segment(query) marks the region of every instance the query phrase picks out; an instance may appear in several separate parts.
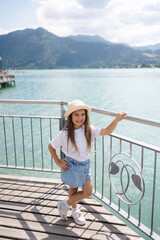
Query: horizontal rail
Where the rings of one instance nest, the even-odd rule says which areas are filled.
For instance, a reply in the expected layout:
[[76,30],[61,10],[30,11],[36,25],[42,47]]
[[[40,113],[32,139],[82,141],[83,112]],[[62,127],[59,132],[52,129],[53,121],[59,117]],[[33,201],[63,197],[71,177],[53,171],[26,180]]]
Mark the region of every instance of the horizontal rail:
[[116,137],[114,138],[120,139],[124,141],[129,143],[133,143],[133,144],[141,147],[145,147],[147,149],[158,152],[159,154],[160,152],[160,147],[155,146],[150,144],[144,143],[144,142],[129,138],[130,137],[126,137],[116,133],[112,133],[111,136]]
[[[157,127],[160,127],[160,121],[156,120],[152,120],[143,118],[136,117],[128,115],[126,116],[126,120],[127,120],[131,121],[145,124]],[[92,111],[98,113],[112,116],[116,116],[117,113],[115,112],[110,111],[106,110],[98,109],[96,108],[92,108]]]
[[1,168],[7,169],[6,168],[8,169],[21,170],[35,171],[38,172],[44,172],[55,173],[59,173],[62,171],[54,169],[53,171],[53,169],[39,168],[24,167],[16,166],[17,167],[14,166],[0,165],[0,169]]
[[19,99],[15,100],[2,99],[1,98],[0,103],[7,103],[16,104],[14,103],[21,104],[52,104],[67,105],[68,103],[68,102],[52,100],[17,100]]
[[[16,104],[14,103],[23,104],[53,104],[66,105],[69,103],[64,101],[48,100],[16,100],[0,99],[0,103],[7,103]],[[142,118],[137,117],[128,115],[126,116],[126,120],[127,120],[140,123],[157,127],[160,127],[160,121],[156,120],[153,120]],[[112,111],[100,109],[95,108],[91,108],[92,112],[98,113],[106,115],[115,116],[117,115],[117,113]]]
[[61,118],[57,116],[54,117],[50,116],[35,116],[27,115],[29,116],[25,115],[0,115],[0,117],[4,118],[3,117],[7,118],[5,117],[10,118],[29,118],[40,119],[38,118],[45,119],[55,119],[60,120]]

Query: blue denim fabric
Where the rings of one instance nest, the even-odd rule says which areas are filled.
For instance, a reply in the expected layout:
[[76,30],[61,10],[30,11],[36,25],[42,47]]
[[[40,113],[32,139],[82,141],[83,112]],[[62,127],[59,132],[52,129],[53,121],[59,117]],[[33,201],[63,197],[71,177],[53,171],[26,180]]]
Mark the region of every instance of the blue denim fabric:
[[66,184],[72,187],[81,187],[86,185],[86,180],[91,180],[90,162],[90,159],[87,160],[83,162],[80,162],[75,160],[70,157],[66,156],[66,161],[70,164],[68,169],[66,170],[62,170],[61,173],[61,180]]

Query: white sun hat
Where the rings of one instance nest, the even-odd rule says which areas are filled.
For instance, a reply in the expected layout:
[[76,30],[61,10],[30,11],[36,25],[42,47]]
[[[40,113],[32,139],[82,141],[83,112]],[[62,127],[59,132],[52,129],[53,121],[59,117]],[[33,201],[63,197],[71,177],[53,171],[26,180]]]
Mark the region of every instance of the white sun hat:
[[73,101],[68,103],[68,108],[64,115],[66,119],[70,116],[69,115],[75,111],[82,109],[84,109],[88,111],[88,115],[91,111],[91,107],[87,105],[83,102],[79,100],[75,100]]

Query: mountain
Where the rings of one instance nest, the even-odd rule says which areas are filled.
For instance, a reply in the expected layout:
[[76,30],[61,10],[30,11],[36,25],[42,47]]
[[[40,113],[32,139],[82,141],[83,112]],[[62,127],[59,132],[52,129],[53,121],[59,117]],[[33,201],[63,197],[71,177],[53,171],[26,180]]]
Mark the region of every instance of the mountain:
[[42,28],[37,28],[36,30],[28,29],[16,31],[0,36],[0,55],[2,58],[3,68],[32,68],[36,69],[37,68],[41,69],[44,68],[48,69],[55,68],[86,68],[109,67],[126,64],[153,63],[160,59],[158,53],[153,55],[132,48],[123,44],[114,44],[105,40],[98,36],[89,36],[79,35],[76,37],[72,36],[68,37],[60,37],[53,34],[49,32]]
[[143,51],[148,50],[154,51],[159,50],[160,50],[160,43],[153,45],[149,45],[138,47],[134,47],[134,49],[138,49]]
[[114,43],[108,41],[98,35],[92,35],[94,36],[88,35],[78,35],[74,36],[70,36],[68,37],[74,40],[86,42],[99,43],[104,43],[108,44],[113,45]]

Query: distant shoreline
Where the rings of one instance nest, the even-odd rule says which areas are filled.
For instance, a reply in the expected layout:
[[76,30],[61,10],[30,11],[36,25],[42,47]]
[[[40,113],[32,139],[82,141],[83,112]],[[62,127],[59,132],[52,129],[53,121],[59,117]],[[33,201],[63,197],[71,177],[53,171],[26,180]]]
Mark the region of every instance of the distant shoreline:
[[160,68],[160,64],[139,64],[133,65],[135,64],[131,64],[129,65],[125,65],[106,67],[90,67],[74,68],[66,68],[68,67],[64,68],[65,67],[61,68],[24,68],[26,67],[18,68],[9,68],[6,70],[13,70],[18,71],[15,73],[20,73],[20,71],[25,70],[63,70],[72,69],[70,70],[79,69],[133,69],[150,68]]

